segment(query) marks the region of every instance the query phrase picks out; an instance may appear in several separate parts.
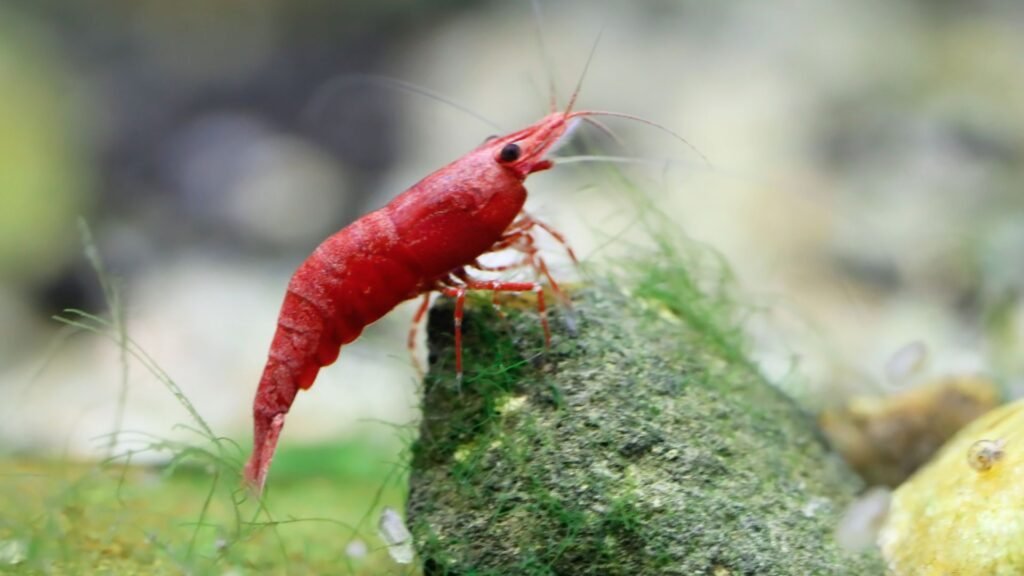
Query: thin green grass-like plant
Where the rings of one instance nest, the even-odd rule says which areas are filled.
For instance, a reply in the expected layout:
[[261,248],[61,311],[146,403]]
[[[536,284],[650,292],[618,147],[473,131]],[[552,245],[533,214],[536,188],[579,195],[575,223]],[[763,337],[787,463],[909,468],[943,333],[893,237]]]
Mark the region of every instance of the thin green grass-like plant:
[[110,324],[120,352],[120,366],[121,376],[119,393],[115,411],[113,432],[109,437],[107,448],[108,455],[113,454],[117,445],[119,433],[123,425],[128,393],[129,371],[129,356],[127,348],[127,329],[120,285],[107,272],[88,225],[84,218],[80,217],[77,222],[85,256],[97,275],[104,299],[111,316]]
[[[123,465],[117,488],[118,502],[124,503],[121,492],[133,456],[142,452],[169,451],[172,455],[165,468],[164,476],[168,477],[183,463],[191,461],[203,464],[212,471],[212,481],[202,505],[184,556],[187,560],[193,556],[200,529],[205,523],[211,504],[223,478],[240,476],[240,450],[234,455],[228,455],[225,439],[217,435],[176,383],[142,347],[128,335],[124,305],[119,284],[108,272],[89,227],[84,219],[79,219],[78,223],[85,256],[96,274],[110,315],[109,320],[81,310],[69,309],[54,318],[68,326],[111,339],[120,349],[121,379],[113,430],[108,436],[108,458],[99,463],[100,468],[122,459]],[[114,451],[121,436],[129,386],[129,358],[136,360],[168,390],[194,421],[195,427],[182,427],[195,433],[214,449],[154,438],[145,448],[115,455]],[[242,525],[240,509],[234,506],[235,534],[238,535]],[[168,544],[159,546],[174,557]],[[155,544],[160,542],[155,537],[151,539]]]
[[[745,365],[752,369],[744,326],[746,318],[753,312],[737,295],[738,290],[733,272],[725,257],[713,247],[690,238],[652,196],[632,179],[615,162],[592,167],[589,173],[597,182],[591,188],[605,191],[626,202],[634,216],[616,231],[609,233],[593,227],[592,232],[602,240],[594,251],[585,259],[586,263],[605,253],[609,254],[612,272],[585,265],[582,270],[585,279],[591,282],[612,281],[627,287],[633,295],[673,315],[712,345],[726,361]],[[583,158],[607,159],[597,152],[593,142],[581,137],[575,145]],[[628,233],[640,230],[641,242],[627,240]],[[694,149],[710,168],[710,163],[698,149]]]
[[[271,512],[268,499],[255,499],[241,486],[242,449],[232,439],[219,435],[173,379],[128,332],[121,292],[105,267],[87,225],[83,222],[80,230],[87,258],[98,276],[110,314],[103,316],[79,310],[66,310],[55,318],[67,327],[63,330],[105,337],[120,348],[122,372],[113,431],[96,439],[106,447],[107,455],[94,465],[60,464],[57,474],[0,474],[0,480],[26,490],[32,477],[46,482],[33,484],[44,493],[41,511],[23,502],[30,499],[15,496],[11,502],[24,507],[23,521],[0,522],[0,539],[13,535],[28,543],[26,566],[46,572],[53,566],[75,571],[98,570],[112,562],[118,572],[220,574],[235,565],[279,573],[337,570],[350,574],[407,573],[411,570],[372,560],[355,561],[345,555],[345,542],[357,537],[373,540],[370,528],[373,510],[381,506],[404,480],[407,464],[392,463],[371,498],[367,513],[355,524],[321,516],[289,516],[280,518]],[[122,429],[130,379],[125,371],[131,362],[137,362],[163,386],[188,415],[188,421],[173,428],[186,433],[185,440],[171,440],[149,433]],[[186,502],[187,514],[169,509],[156,497],[174,485],[194,495]],[[294,497],[286,484],[269,494],[270,501]],[[155,454],[166,455],[159,466],[139,464],[140,459]],[[98,537],[78,532],[96,521],[102,526]],[[292,534],[317,534],[312,543],[298,540]],[[316,568],[301,558],[311,554],[323,566]],[[139,485],[148,475],[158,482],[157,487]],[[374,545],[368,549],[382,559],[383,546]],[[90,541],[102,550],[89,552]],[[123,545],[136,552],[122,553]]]

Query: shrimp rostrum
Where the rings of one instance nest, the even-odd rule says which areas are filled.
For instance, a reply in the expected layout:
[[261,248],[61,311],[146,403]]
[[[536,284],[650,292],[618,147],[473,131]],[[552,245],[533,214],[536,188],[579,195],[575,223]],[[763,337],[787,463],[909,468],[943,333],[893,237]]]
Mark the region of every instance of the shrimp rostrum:
[[[551,280],[543,261],[537,256],[532,234],[542,227],[564,244],[564,238],[522,211],[527,194],[523,181],[531,174],[552,168],[553,161],[546,157],[576,118],[617,113],[571,110],[571,102],[567,110],[551,113],[534,124],[510,134],[491,138],[470,152],[421,180],[382,208],[364,216],[325,240],[300,266],[289,283],[254,404],[254,451],[245,469],[245,478],[257,491],[261,491],[287,414],[299,390],[310,388],[321,368],[336,361],[341,347],[355,340],[363,329],[406,300],[438,291],[456,298],[456,366],[461,377],[460,318],[466,290],[536,291],[546,338],[550,334],[543,311],[543,294],[538,283],[474,279],[471,272],[486,268],[477,261],[481,255],[504,249],[519,250],[523,262]],[[425,299],[416,317],[421,318],[427,303]]]

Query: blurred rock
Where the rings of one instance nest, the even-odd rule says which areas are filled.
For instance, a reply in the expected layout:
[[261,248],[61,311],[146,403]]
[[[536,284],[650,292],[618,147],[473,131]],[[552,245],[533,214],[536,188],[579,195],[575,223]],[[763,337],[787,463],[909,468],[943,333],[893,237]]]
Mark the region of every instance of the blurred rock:
[[200,222],[227,238],[243,239],[276,251],[299,245],[312,247],[338,229],[338,215],[350,209],[359,196],[348,189],[341,167],[323,151],[303,139],[278,133],[254,116],[223,113],[198,118],[178,135],[169,169],[184,198],[185,213],[191,221]]
[[[893,576],[936,574],[1006,576],[1024,573],[1024,556],[1021,552],[1021,543],[1024,539],[1024,444],[1024,400],[991,411],[960,432],[923,468],[894,492],[889,515],[878,540]],[[976,447],[979,442],[1001,445],[1002,456],[989,462],[989,466],[976,466]]]
[[[227,263],[212,256],[183,258],[148,271],[127,292],[127,328],[130,337],[171,377],[216,432],[240,439],[251,433],[251,404],[269,346],[291,269],[243,261]],[[122,368],[118,343],[102,336],[84,333],[56,338],[51,347],[42,347],[15,366],[0,366],[0,448],[39,456],[53,454],[86,459],[104,456],[120,391]],[[338,362],[320,374],[315,388],[299,397],[291,413],[288,442],[310,441],[364,433],[394,435],[391,426],[412,421],[416,416],[415,378],[405,343],[410,311],[402,310],[368,328],[358,341],[345,347]],[[196,437],[179,425],[192,422],[170,391],[138,362],[129,359],[126,416],[118,450],[138,448],[156,437],[190,441]],[[164,460],[169,453],[142,452],[132,462]]]
[[857,472],[871,485],[897,486],[929,459],[950,438],[964,426],[999,403],[999,391],[994,383],[982,377],[971,376],[940,379],[891,396],[859,396],[847,401],[842,407],[825,410],[819,417],[820,425],[830,441]]

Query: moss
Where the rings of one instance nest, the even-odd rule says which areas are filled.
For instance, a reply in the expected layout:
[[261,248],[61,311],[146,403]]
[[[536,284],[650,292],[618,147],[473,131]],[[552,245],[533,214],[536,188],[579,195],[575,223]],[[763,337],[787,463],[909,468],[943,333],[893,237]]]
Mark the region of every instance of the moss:
[[[376,519],[368,518],[370,508],[397,505],[405,495],[392,466],[382,461],[382,447],[377,442],[354,441],[313,446],[282,447],[275,464],[275,478],[261,512],[242,489],[238,462],[215,470],[190,460],[173,469],[108,462],[93,464],[0,458],[0,554],[0,574],[115,574],[119,575],[334,574],[363,575],[410,574],[408,567],[396,565],[388,556],[373,527]],[[345,547],[354,539],[362,540],[369,550],[364,558],[349,557]],[[15,545],[24,547],[24,558],[15,563],[10,555]],[[388,457],[398,458],[398,447],[387,448]]]
[[409,519],[426,575],[545,574],[881,574],[877,555],[853,555],[840,550],[832,538],[838,516],[860,485],[827,449],[813,423],[796,405],[764,381],[743,354],[743,344],[723,305],[691,283],[692,308],[667,288],[682,272],[657,267],[631,286],[632,296],[613,281],[598,281],[574,293],[575,336],[564,327],[564,308],[553,315],[554,343],[546,351],[536,314],[523,306],[506,307],[504,319],[492,310],[488,297],[468,303],[464,329],[465,381],[457,388],[453,372],[452,302],[443,299],[431,312],[428,329],[432,368],[426,380],[421,437],[414,447],[408,506]]

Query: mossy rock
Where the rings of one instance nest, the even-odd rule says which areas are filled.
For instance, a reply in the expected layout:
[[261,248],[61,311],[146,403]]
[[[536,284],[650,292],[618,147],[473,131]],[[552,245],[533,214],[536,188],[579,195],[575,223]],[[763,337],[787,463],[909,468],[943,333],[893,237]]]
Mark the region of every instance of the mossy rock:
[[504,306],[504,318],[494,311],[487,296],[467,303],[464,331],[465,380],[458,386],[454,373],[452,301],[443,299],[432,309],[428,329],[431,363],[425,385],[421,436],[414,447],[408,506],[409,520],[425,575],[544,574],[584,575],[703,574],[882,574],[878,554],[854,554],[840,549],[833,539],[838,518],[859,487],[859,481],[830,453],[812,421],[789,399],[767,383],[747,361],[738,360],[734,350],[723,350],[721,333],[707,333],[714,324],[694,323],[659,300],[628,295],[611,282],[576,291],[574,298],[575,335],[570,333],[562,307],[552,315],[553,346],[545,351],[536,313],[527,306]]

